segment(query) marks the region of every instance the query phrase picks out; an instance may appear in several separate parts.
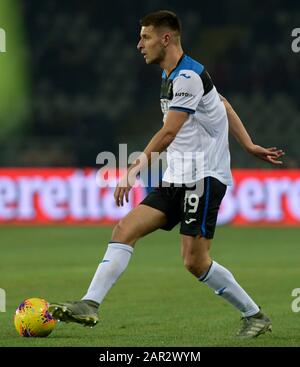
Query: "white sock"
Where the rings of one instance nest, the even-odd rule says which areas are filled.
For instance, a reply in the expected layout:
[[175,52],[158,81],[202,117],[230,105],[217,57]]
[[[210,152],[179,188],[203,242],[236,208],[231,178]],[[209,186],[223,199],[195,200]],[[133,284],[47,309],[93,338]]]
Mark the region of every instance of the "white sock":
[[221,296],[229,302],[234,306],[241,312],[244,317],[248,317],[253,315],[259,312],[259,307],[255,303],[250,297],[237,282],[230,271],[225,268],[217,263],[218,262],[213,261],[211,266],[207,273],[197,279],[207,284],[210,288],[214,289],[216,294]]
[[106,252],[101,263],[99,265],[93,278],[88,290],[86,294],[82,299],[88,300],[92,300],[100,304],[108,292],[126,268],[133,252],[133,247],[128,245],[114,242],[109,244]]

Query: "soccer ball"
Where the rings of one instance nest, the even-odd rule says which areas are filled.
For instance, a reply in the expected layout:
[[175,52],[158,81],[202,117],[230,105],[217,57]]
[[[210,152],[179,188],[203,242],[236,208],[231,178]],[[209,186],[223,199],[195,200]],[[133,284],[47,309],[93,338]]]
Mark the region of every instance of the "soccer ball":
[[26,337],[46,337],[51,333],[54,328],[56,324],[56,320],[52,318],[48,310],[49,303],[45,300],[40,298],[31,298],[23,301],[16,310],[14,317],[14,324],[17,331],[21,336]]

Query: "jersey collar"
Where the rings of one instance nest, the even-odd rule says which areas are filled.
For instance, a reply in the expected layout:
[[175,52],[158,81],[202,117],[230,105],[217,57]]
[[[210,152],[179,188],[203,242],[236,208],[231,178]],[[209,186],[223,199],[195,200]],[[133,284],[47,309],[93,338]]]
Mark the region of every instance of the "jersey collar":
[[180,64],[183,59],[184,59],[185,55],[184,52],[178,61],[176,65],[171,71],[167,77],[167,75],[165,71],[164,70],[164,74],[167,80],[168,79],[169,79],[172,74],[173,72],[174,74],[174,72]]

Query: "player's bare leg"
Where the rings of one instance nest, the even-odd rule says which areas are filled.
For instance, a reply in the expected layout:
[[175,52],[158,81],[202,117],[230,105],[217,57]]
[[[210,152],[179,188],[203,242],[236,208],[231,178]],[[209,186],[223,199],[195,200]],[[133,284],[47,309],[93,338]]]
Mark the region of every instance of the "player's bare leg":
[[80,301],[59,303],[52,303],[49,307],[49,311],[53,317],[65,322],[76,322],[88,326],[93,326],[99,321],[98,314],[98,307],[108,292],[126,268],[133,252],[133,247],[138,239],[166,224],[166,215],[158,210],[145,205],[140,205],[134,209],[117,224],[113,230],[111,239],[106,252],[102,261],[98,267],[86,295]]
[[188,271],[198,278],[203,274],[208,271],[208,270],[211,265],[212,261],[209,254],[209,250],[211,245],[211,240],[204,237],[198,236],[194,237],[192,236],[182,235],[181,249],[181,253],[184,263],[184,265]]
[[144,205],[139,205],[130,212],[122,219],[118,223],[113,229],[111,241],[125,243],[133,247],[137,241],[137,240],[150,233],[165,225],[166,221],[166,215],[162,212],[158,210],[148,206]]
[[261,312],[259,308],[244,290],[237,282],[230,271],[211,259],[209,255],[209,251],[211,244],[211,240],[200,236],[192,236],[182,235],[182,244],[181,251],[185,267],[195,276],[201,281],[205,283],[216,292],[214,293],[220,296],[230,303],[242,313],[243,324],[237,335],[242,338],[252,338],[272,330],[272,325],[270,320],[265,314]]

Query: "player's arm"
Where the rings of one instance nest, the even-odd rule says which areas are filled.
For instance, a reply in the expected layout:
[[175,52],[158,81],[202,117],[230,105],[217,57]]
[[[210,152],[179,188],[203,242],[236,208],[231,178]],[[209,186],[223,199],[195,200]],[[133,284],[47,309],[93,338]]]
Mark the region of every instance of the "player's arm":
[[273,164],[277,165],[281,165],[283,161],[277,160],[285,154],[282,150],[275,147],[267,148],[262,147],[253,143],[251,138],[239,117],[227,99],[220,95],[220,97],[225,106],[228,118],[230,132],[244,149],[258,158]]
[[[149,163],[151,163],[151,153],[156,152],[160,153],[166,149],[171,143],[175,138],[179,130],[180,130],[184,123],[188,118],[189,114],[186,112],[171,110],[167,114],[165,122],[163,126],[153,137],[145,148],[144,153],[146,156]],[[145,167],[143,166],[140,168],[142,169]]]
[[123,206],[124,195],[127,202],[128,202],[128,195],[131,188],[134,184],[137,174],[147,167],[151,164],[151,153],[157,152],[160,153],[164,151],[171,143],[175,138],[178,132],[188,117],[188,113],[174,110],[168,111],[164,125],[152,138],[142,153],[129,168],[126,175],[121,179],[115,191],[114,196],[117,206]]

